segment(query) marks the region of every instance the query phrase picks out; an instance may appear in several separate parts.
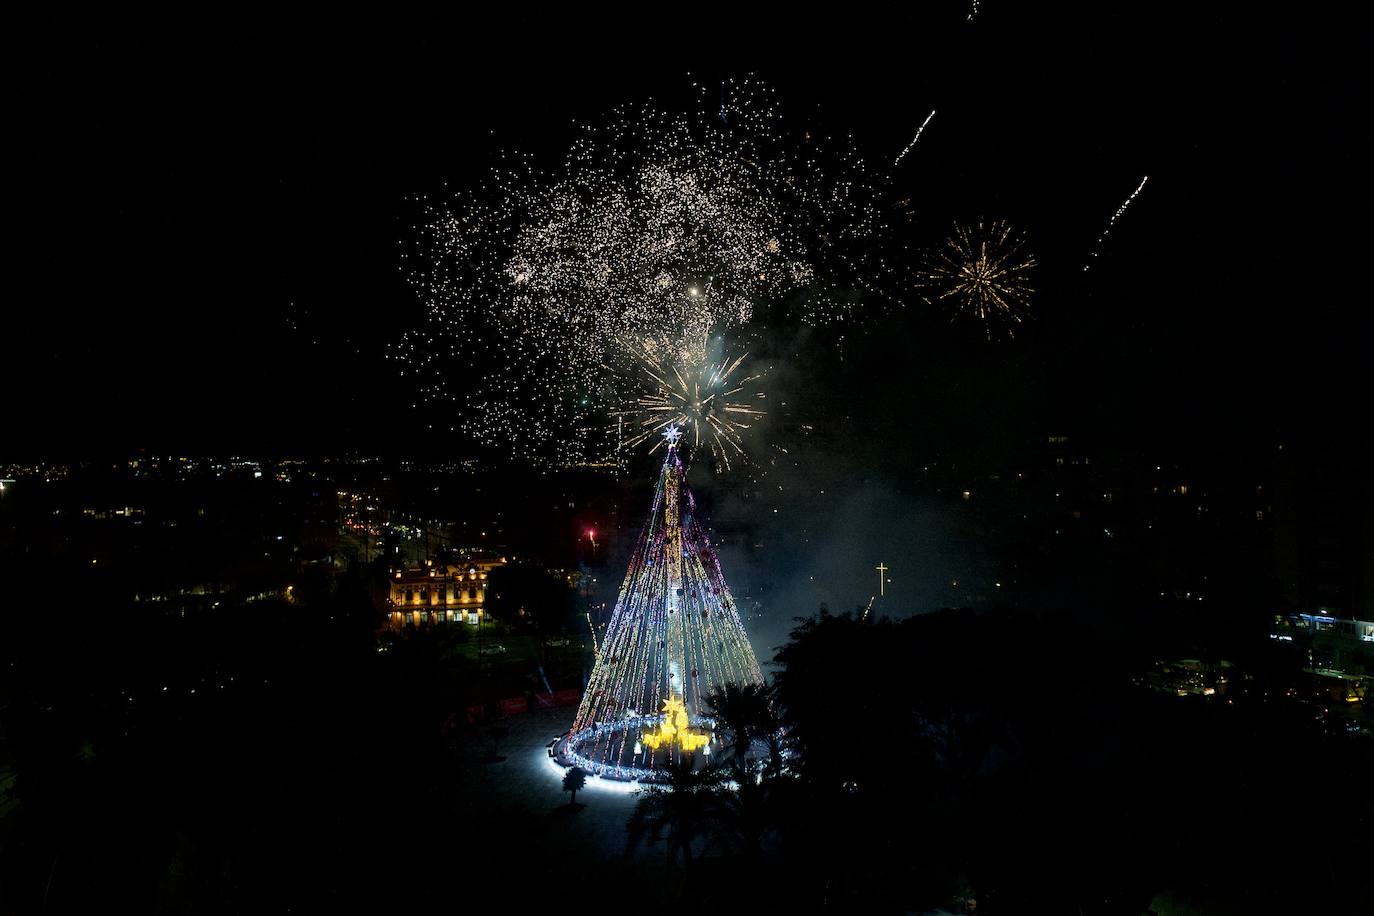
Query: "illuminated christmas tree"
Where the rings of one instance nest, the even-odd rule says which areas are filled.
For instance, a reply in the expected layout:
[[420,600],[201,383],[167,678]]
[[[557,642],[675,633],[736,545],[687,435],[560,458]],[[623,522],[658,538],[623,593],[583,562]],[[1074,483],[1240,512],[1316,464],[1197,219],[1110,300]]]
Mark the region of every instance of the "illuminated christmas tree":
[[718,559],[697,517],[693,496],[684,483],[684,468],[676,445],[681,431],[672,426],[664,433],[668,446],[647,523],[641,533],[578,714],[560,755],[565,762],[604,776],[630,779],[648,777],[686,752],[710,753],[713,724],[701,711],[702,698],[727,683],[762,683],[762,674],[721,571]]

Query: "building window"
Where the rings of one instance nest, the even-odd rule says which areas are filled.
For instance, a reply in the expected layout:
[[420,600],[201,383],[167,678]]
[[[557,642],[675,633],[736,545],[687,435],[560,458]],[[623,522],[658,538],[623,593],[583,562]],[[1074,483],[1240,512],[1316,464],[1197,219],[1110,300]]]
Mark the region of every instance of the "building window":
[[468,589],[468,595],[469,599],[475,600],[477,596],[477,590],[474,586]]

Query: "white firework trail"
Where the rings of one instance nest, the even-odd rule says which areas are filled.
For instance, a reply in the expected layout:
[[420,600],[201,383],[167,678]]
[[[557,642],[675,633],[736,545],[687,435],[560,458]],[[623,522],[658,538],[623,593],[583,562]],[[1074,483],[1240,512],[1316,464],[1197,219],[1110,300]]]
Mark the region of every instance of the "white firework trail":
[[1149,177],[1145,174],[1139,184],[1112,216],[1103,232],[1096,241],[1090,254],[1090,260],[1083,268],[1085,272],[1089,270],[1093,259],[1098,257],[1102,245],[1116,223],[1128,209],[1144,187]]
[[904,157],[915,147],[927,125],[928,125],[937,112],[933,109],[918,129],[915,135],[908,145],[904,148],[894,161],[894,167],[901,162]]

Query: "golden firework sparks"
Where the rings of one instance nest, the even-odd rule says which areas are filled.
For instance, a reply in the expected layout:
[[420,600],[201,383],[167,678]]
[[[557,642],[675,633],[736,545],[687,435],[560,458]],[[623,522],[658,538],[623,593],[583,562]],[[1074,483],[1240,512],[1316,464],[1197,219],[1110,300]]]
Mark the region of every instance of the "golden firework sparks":
[[936,290],[936,301],[952,301],[955,305],[955,318],[964,312],[973,315],[982,323],[989,338],[1001,327],[1011,336],[1022,321],[1033,291],[1028,274],[1037,263],[1033,255],[1023,254],[1023,241],[1003,220],[985,224],[981,222],[973,226],[956,225],[953,233],[927,264],[927,283]]

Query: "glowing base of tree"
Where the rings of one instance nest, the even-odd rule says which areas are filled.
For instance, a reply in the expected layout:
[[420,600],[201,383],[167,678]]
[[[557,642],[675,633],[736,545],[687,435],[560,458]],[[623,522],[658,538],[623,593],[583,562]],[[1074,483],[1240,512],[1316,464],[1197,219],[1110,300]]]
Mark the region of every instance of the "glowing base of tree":
[[[678,763],[684,751],[677,743],[665,744],[657,748],[647,746],[644,742],[645,735],[656,734],[663,721],[662,715],[629,718],[588,728],[572,733],[560,743],[555,758],[565,767],[578,766],[590,774],[609,779],[645,782],[654,782],[662,778],[663,771]],[[690,727],[709,739],[715,723],[707,717],[690,718]],[[704,763],[710,757],[712,744],[707,743],[687,754]]]
[[669,444],[648,520],[641,534],[573,727],[560,746],[558,760],[603,777],[626,779],[651,779],[654,773],[675,764],[682,754],[709,759],[714,722],[701,711],[702,698],[727,684],[762,684],[762,675],[710,542],[696,518],[694,499],[684,483],[684,469],[676,448],[678,431],[671,427],[665,435]]

